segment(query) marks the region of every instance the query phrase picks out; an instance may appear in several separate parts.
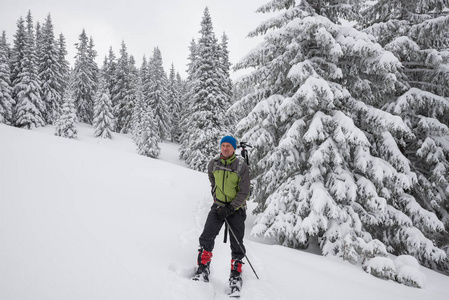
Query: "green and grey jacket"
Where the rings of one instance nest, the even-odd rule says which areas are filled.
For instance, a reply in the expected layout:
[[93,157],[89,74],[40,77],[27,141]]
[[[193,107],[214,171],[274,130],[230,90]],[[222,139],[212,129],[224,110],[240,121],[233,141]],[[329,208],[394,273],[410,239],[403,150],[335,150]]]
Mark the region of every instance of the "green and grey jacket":
[[215,201],[215,203],[221,206],[230,204],[235,210],[246,207],[246,201],[249,195],[250,189],[250,180],[249,169],[245,162],[234,154],[234,155],[227,159],[222,159],[220,156],[210,161],[208,167],[208,174]]

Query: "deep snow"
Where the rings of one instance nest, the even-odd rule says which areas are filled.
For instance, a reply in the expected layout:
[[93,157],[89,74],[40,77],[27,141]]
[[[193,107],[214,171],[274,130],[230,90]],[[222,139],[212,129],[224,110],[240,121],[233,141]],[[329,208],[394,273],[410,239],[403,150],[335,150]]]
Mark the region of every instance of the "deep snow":
[[[222,244],[222,234],[217,238],[212,265],[211,283],[204,283],[188,280],[196,264],[198,238],[211,202],[207,175],[187,168],[177,158],[177,144],[161,143],[161,158],[153,159],[137,155],[130,136],[115,134],[113,140],[96,139],[90,126],[78,123],[79,137],[76,141],[53,136],[54,128],[48,127],[28,131],[0,124],[0,300],[68,300],[159,299],[230,299],[224,294],[230,265],[229,244]],[[244,286],[241,299],[346,299],[395,299],[448,299],[449,277],[421,267],[426,283],[423,289],[412,288],[390,281],[380,280],[364,272],[361,267],[338,259],[283,247],[249,236],[255,216],[249,215],[245,242],[249,257],[260,278],[256,279],[248,264],[244,268]]]

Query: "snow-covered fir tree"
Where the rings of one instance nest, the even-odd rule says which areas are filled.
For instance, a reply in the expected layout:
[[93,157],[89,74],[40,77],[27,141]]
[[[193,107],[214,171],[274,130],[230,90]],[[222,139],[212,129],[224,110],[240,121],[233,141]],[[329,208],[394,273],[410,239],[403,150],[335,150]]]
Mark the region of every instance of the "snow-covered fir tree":
[[[411,194],[423,208],[436,214],[445,225],[446,233],[434,232],[429,232],[430,236],[436,241],[438,246],[445,248],[449,256],[449,187],[449,104],[448,100],[449,92],[449,50],[449,36],[446,31],[449,23],[449,3],[443,0],[435,1],[396,1],[379,1],[365,11],[365,31],[373,34],[384,47],[392,52],[399,58],[403,65],[404,74],[403,79],[411,88],[395,100],[385,106],[385,110],[402,117],[414,134],[414,138],[404,140],[401,146],[402,151],[411,164],[411,170],[417,175],[417,182],[413,185]],[[417,224],[428,223],[418,217]],[[433,266],[433,261],[425,261],[426,266]],[[449,271],[449,261],[445,266],[438,266]]]
[[95,97],[94,118],[93,122],[94,132],[94,137],[107,138],[112,139],[112,132],[114,128],[114,117],[112,113],[112,104],[109,91],[105,80],[102,76],[99,82],[98,90]]
[[89,67],[92,71],[92,76],[95,83],[98,83],[99,74],[100,74],[98,66],[95,60],[98,55],[96,50],[94,49],[95,47],[95,45],[92,37],[89,38],[88,50],[87,52]]
[[142,120],[141,115],[142,115],[143,99],[145,99],[143,89],[143,84],[144,80],[148,74],[148,64],[145,54],[142,59],[142,64],[138,72],[136,91],[136,103],[133,110],[131,129],[132,136],[136,146],[140,138],[141,129],[140,125]]
[[132,132],[134,124],[134,113],[135,109],[134,109],[138,99],[138,94],[140,89],[141,92],[141,80],[139,70],[136,66],[136,62],[134,56],[130,54],[129,59],[129,71],[130,71],[129,75],[131,79],[130,82],[130,94],[133,98],[130,100],[133,104],[132,112],[130,122],[128,129],[128,132]]
[[[228,41],[229,39],[227,35],[223,33],[219,46],[218,51],[219,60],[219,64],[221,71],[223,77],[221,86],[223,94],[225,98],[224,100],[228,108],[232,104],[233,90],[233,83],[230,77],[230,73],[231,63],[229,59]],[[238,120],[232,114],[226,116],[226,126],[234,126]],[[235,130],[231,129],[229,130],[232,132]]]
[[[22,128],[31,129],[45,125],[43,114],[45,111],[45,105],[41,98],[41,83],[38,76],[37,62],[35,40],[33,20],[30,10],[26,19],[27,26],[25,31],[22,19],[19,19],[17,32],[13,50],[13,67],[12,74],[14,79],[12,83],[13,89],[13,96],[16,103],[14,111],[14,125]],[[24,39],[23,41],[17,39]]]
[[38,59],[38,63],[39,65],[39,60],[43,53],[44,52],[43,47],[42,30],[40,22],[36,22],[35,31],[35,50],[36,56]]
[[361,27],[367,32],[375,36],[380,44],[398,56],[404,65],[404,72],[407,77],[407,82],[413,87],[445,97],[449,97],[449,73],[448,69],[449,59],[449,36],[446,31],[449,23],[449,3],[445,0],[394,0],[390,1],[380,0],[364,11],[364,22]]
[[[180,94],[180,98],[182,98],[182,96],[185,92],[185,79],[184,81],[178,71],[176,74],[176,81],[177,89]],[[182,109],[182,102],[180,99],[180,106]]]
[[133,70],[136,67],[131,63],[124,40],[120,50],[120,56],[117,62],[114,78],[115,82],[113,89],[114,114],[116,119],[116,132],[127,133],[131,130],[132,116],[133,111],[136,99],[136,91],[134,87],[136,79]]
[[176,75],[176,81],[177,89],[179,93],[179,108],[178,125],[178,129],[179,131],[176,140],[179,144],[180,143],[183,129],[182,122],[182,121],[184,117],[184,112],[186,108],[187,104],[188,105],[186,100],[187,88],[186,80],[182,79],[180,74],[178,72]]
[[96,62],[96,58],[98,55],[96,50],[95,49],[95,45],[92,37],[90,37],[89,40],[88,48],[87,52],[88,62],[89,69],[91,70],[92,82],[93,82],[92,87],[93,92],[95,93],[97,89],[99,79],[100,75],[100,70]]
[[77,131],[76,124],[78,120],[76,113],[75,101],[73,89],[74,79],[75,78],[71,77],[68,84],[63,96],[63,101],[62,110],[58,120],[57,120],[55,128],[55,135],[67,138],[73,139],[77,138]]
[[[111,46],[109,50],[108,56],[105,56],[102,69],[102,73],[107,85],[111,98],[113,110],[116,104],[113,100],[118,98],[114,96],[114,88],[116,84],[116,78],[117,60],[116,56]],[[117,117],[114,115],[114,119],[115,118]],[[113,111],[113,115],[115,112]]]
[[190,56],[191,62],[189,67],[188,100],[187,107],[185,112],[186,116],[182,122],[183,134],[182,136],[180,156],[192,169],[206,171],[208,161],[217,153],[220,138],[230,133],[227,125],[225,114],[230,105],[230,98],[224,91],[223,84],[228,85],[224,80],[223,67],[220,61],[219,46],[213,30],[212,21],[208,8],[206,8],[201,23],[200,38],[196,44],[191,45],[191,52]]
[[140,76],[139,75],[140,80],[137,86],[136,99],[137,100],[133,110],[132,131],[132,135],[137,147],[138,153],[145,156],[156,158],[160,155],[159,139],[160,139],[152,111],[147,99],[144,95],[143,90],[143,84],[142,80],[145,76],[145,73],[148,72],[146,59],[144,56]]
[[45,110],[44,117],[47,124],[54,124],[60,113],[60,109],[63,93],[61,85],[63,74],[60,73],[61,69],[59,62],[59,52],[55,38],[52,24],[51,15],[49,14],[46,19],[44,24],[41,29],[39,41],[40,49],[38,59],[39,76],[41,83],[41,98],[45,105]]
[[176,75],[176,81],[177,89],[179,93],[179,110],[180,108],[178,119],[178,127],[179,133],[177,137],[177,142],[180,143],[183,129],[182,122],[184,116],[184,112],[188,104],[187,103],[185,96],[187,93],[187,87],[186,80],[182,78],[180,74],[178,72]]
[[151,109],[147,108],[149,107],[140,106],[141,112],[140,138],[137,144],[138,148],[138,154],[146,156],[156,158],[160,155],[160,151],[159,142],[160,138],[157,134],[157,126],[153,119],[155,119]]
[[[59,85],[61,90],[61,94],[63,95],[66,88],[67,88],[70,74],[70,67],[69,63],[66,58],[66,56],[68,53],[66,47],[66,43],[65,38],[63,34],[60,34],[58,40],[57,44],[58,50],[58,57],[59,73],[60,77],[57,79],[60,80]],[[62,97],[60,105],[62,106]]]
[[153,114],[155,123],[158,131],[158,135],[162,140],[166,139],[170,139],[170,131],[171,123],[168,105],[167,103],[168,91],[168,81],[167,76],[163,68],[163,62],[161,52],[157,46],[153,52],[153,54],[148,63],[148,75],[144,80],[144,95],[147,99]]
[[336,24],[339,16],[350,16],[359,8],[352,6],[355,1],[339,1],[337,5],[330,6],[332,1],[309,1],[274,0],[261,7],[258,12],[279,11],[278,16],[264,22],[249,35],[264,35],[264,41],[237,64],[237,68],[256,68],[249,76],[243,79],[244,84],[255,87],[255,91],[235,104],[233,108],[252,109],[248,116],[237,124],[237,134],[254,146],[252,153],[252,173],[255,178],[254,196],[258,204],[258,217],[252,234],[276,238],[284,245],[292,247],[307,247],[309,243],[317,241],[324,255],[336,255],[352,262],[365,262],[375,256],[386,256],[387,252],[414,255],[421,263],[432,262],[440,265],[446,257],[445,253],[434,245],[429,234],[444,230],[444,226],[434,213],[419,204],[411,192],[417,181],[416,173],[412,171],[410,162],[401,151],[401,141],[414,138],[413,132],[401,118],[378,108],[403,92],[406,87],[399,79],[402,66],[398,59],[375,42],[373,37],[354,29]]
[[85,123],[92,124],[93,116],[93,109],[94,103],[93,99],[95,95],[96,89],[97,67],[94,59],[96,55],[93,49],[93,44],[92,39],[89,40],[84,29],[83,30],[79,37],[79,41],[76,45],[77,53],[75,58],[74,75],[74,94],[75,104],[79,121]]
[[[228,114],[233,116],[233,119],[238,123],[242,119],[247,116],[253,107],[253,103],[258,103],[258,95],[254,93],[255,91],[255,87],[251,85],[244,84],[244,81],[237,81],[233,86],[233,96],[231,100],[232,105],[228,111]],[[238,105],[234,105],[234,104],[239,101]]]
[[2,123],[10,125],[12,121],[12,110],[14,105],[14,101],[12,97],[12,90],[10,78],[11,75],[9,63],[9,47],[6,40],[6,35],[4,30],[0,39],[0,123]]
[[[14,35],[13,47],[12,47],[10,59],[11,80],[11,84],[14,84],[22,68],[22,64],[24,59],[25,53],[25,47],[26,37],[25,22],[23,18],[24,17],[20,17],[17,22],[17,29]],[[16,96],[13,91],[13,99]]]
[[167,102],[169,114],[170,114],[171,126],[170,134],[172,142],[179,142],[181,132],[180,128],[181,104],[181,93],[180,89],[181,87],[180,82],[178,78],[175,69],[173,64],[172,64],[169,75],[168,81]]
[[[182,106],[180,117],[180,126],[181,130],[180,141],[183,146],[190,144],[190,132],[186,132],[189,127],[190,117],[190,102],[192,98],[193,92],[193,88],[195,81],[193,77],[194,71],[196,69],[198,61],[197,56],[197,47],[196,42],[193,38],[189,46],[189,54],[188,61],[187,78],[185,82],[184,89],[181,99]],[[187,161],[189,155],[189,151],[183,147],[180,147],[179,154],[179,158],[182,160]]]
[[6,31],[3,30],[2,33],[2,35],[0,39],[0,44],[3,48],[5,50],[5,54],[8,59],[10,58],[11,51],[9,43],[7,41],[6,35]]

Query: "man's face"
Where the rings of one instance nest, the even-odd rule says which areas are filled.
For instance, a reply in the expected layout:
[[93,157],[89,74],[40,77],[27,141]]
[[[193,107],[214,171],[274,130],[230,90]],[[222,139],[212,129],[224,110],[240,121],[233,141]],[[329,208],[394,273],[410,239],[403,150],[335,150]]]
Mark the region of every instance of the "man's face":
[[221,154],[226,158],[228,158],[232,156],[235,150],[231,144],[226,142],[223,142],[221,145]]

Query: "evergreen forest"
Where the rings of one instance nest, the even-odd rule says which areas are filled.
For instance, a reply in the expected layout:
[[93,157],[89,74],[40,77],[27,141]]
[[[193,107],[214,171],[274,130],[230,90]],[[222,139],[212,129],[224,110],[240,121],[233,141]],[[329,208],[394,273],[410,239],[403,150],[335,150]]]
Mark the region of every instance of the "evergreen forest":
[[[82,29],[77,41],[75,62],[72,67],[66,59],[67,49],[64,35],[55,36],[50,13],[42,23],[34,21],[31,11],[18,19],[13,41],[9,42],[4,31],[0,39],[0,123],[26,129],[53,125],[57,136],[76,139],[78,122],[91,124],[97,138],[112,138],[111,132],[131,134],[139,154],[153,158],[160,156],[160,143],[166,140],[180,144],[179,158],[191,168],[205,173],[208,161],[217,154],[220,139],[225,135],[233,135],[250,145],[250,167],[253,189],[251,200],[257,202],[257,220],[252,235],[275,239],[283,246],[301,249],[317,244],[323,255],[338,256],[369,271],[375,258],[393,255],[412,255],[424,266],[449,274],[449,0],[272,0],[257,9],[257,13],[277,13],[249,33],[249,37],[262,37],[264,41],[234,65],[229,60],[228,41],[233,37],[215,35],[211,14],[207,7],[198,23],[199,37],[190,43],[186,78],[181,78],[174,66],[164,71],[162,51],[157,47],[137,66],[124,41],[117,53],[111,48],[99,67],[94,40]],[[387,266],[376,270],[375,276],[395,280]],[[236,70],[248,70],[246,75],[234,83],[230,74]]]

